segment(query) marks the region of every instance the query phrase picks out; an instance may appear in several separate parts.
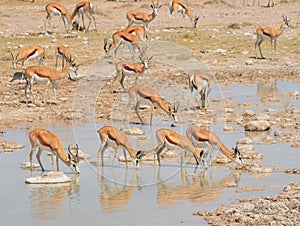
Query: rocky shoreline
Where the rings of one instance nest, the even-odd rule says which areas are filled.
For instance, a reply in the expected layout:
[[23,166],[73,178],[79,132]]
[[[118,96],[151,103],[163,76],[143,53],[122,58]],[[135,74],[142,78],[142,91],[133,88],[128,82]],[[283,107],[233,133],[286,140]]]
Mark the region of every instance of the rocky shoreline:
[[273,197],[262,197],[251,199],[245,199],[239,200],[239,203],[233,203],[228,205],[224,205],[214,211],[200,211],[193,214],[203,217],[209,225],[271,225],[299,225],[300,219],[300,182],[291,182],[288,186],[284,187],[283,191],[277,195]]

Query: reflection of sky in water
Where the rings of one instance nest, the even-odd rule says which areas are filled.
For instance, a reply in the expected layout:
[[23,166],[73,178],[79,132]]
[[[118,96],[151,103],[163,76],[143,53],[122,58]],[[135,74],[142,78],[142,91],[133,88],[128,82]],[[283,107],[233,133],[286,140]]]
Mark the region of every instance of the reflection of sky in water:
[[[179,163],[169,163],[163,162],[160,170],[144,162],[137,171],[130,162],[128,168],[115,162],[115,167],[105,167],[103,173],[105,180],[98,180],[97,173],[97,167],[84,163],[80,164],[81,175],[78,184],[73,184],[69,187],[55,188],[35,189],[24,184],[24,180],[30,175],[29,171],[19,168],[20,163],[29,160],[29,144],[27,131],[10,131],[5,134],[4,140],[27,144],[25,149],[11,153],[2,153],[0,158],[1,176],[6,183],[2,183],[1,202],[0,212],[6,216],[2,221],[3,225],[12,225],[28,223],[28,225],[61,225],[62,221],[75,225],[114,222],[114,225],[130,225],[134,222],[151,225],[158,223],[166,225],[177,225],[180,220],[190,225],[198,225],[204,222],[198,217],[192,217],[192,213],[202,209],[214,209],[224,203],[228,203],[240,198],[244,198],[265,195],[271,196],[281,190],[281,188],[269,188],[259,192],[236,192],[238,188],[227,188],[225,184],[237,181],[239,188],[248,187],[282,186],[299,179],[299,175],[290,175],[277,171],[265,178],[253,176],[247,173],[238,175],[225,168],[217,168],[208,171],[207,176],[203,174],[201,167],[195,170],[194,165],[187,165],[187,172],[189,176],[183,179]],[[83,151],[91,155],[92,160],[96,160],[96,154],[100,144],[96,131],[101,125],[87,125],[80,127],[75,127],[73,131],[71,127],[62,127],[59,123],[46,127],[61,137],[65,148],[70,143],[78,143]],[[274,145],[255,145],[255,149],[263,153],[264,157],[263,163],[273,167],[297,167],[300,161],[298,153],[288,145],[279,143]],[[156,127],[152,130],[147,126],[141,129],[145,129],[148,140],[144,142],[134,137],[130,137],[133,146],[138,149],[145,149],[149,150],[156,146],[155,131],[160,127]],[[234,145],[236,140],[244,137],[243,131],[238,130],[231,134],[223,134],[223,126],[216,126],[212,129],[220,136],[228,148]],[[51,168],[50,158],[43,152],[42,160],[47,170]],[[72,176],[71,170],[60,163],[61,170]],[[181,133],[185,133],[186,125],[181,128],[173,128]],[[111,164],[111,159],[107,159],[107,165]],[[119,150],[118,155],[124,154]],[[36,176],[40,171],[35,171]],[[48,209],[44,207],[50,205]]]
[[[229,86],[224,86],[223,89],[224,98],[233,98],[232,102],[251,102],[255,108],[251,110],[256,110],[259,112],[269,108],[274,108],[276,109],[286,107],[287,105],[292,106],[300,106],[300,100],[293,100],[288,96],[286,94],[293,90],[300,92],[300,83],[296,83],[288,81],[278,81],[275,86],[274,83],[259,84],[255,84],[251,86],[241,86],[237,85]],[[261,102],[266,95],[270,97],[274,97],[277,101],[266,104],[262,104]],[[212,92],[212,96],[214,96]]]
[[[61,187],[47,187],[41,188],[25,185],[24,181],[30,174],[28,170],[24,170],[19,167],[22,162],[29,161],[29,151],[28,130],[13,130],[7,132],[1,140],[14,141],[27,145],[24,149],[11,153],[1,153],[0,164],[0,173],[3,181],[2,186],[0,211],[6,217],[2,221],[3,225],[60,225],[64,222],[75,225],[114,222],[113,225],[132,225],[132,221],[144,225],[162,224],[167,225],[177,225],[181,221],[190,225],[198,225],[203,223],[200,217],[192,217],[192,213],[202,209],[214,209],[224,203],[228,203],[240,198],[245,198],[263,195],[271,196],[281,190],[281,188],[268,188],[260,192],[236,192],[238,188],[227,188],[225,184],[237,181],[239,188],[248,187],[281,186],[287,185],[291,181],[299,180],[299,175],[284,174],[279,170],[264,178],[251,175],[247,173],[238,175],[225,168],[215,168],[204,175],[201,167],[195,170],[194,165],[187,165],[187,172],[189,176],[183,179],[179,163],[162,162],[160,170],[146,162],[142,163],[140,169],[136,170],[130,162],[127,170],[115,160],[115,167],[105,167],[103,174],[105,179],[101,180],[97,177],[97,167],[84,163],[80,165],[81,174],[78,184],[74,183],[70,185]],[[87,124],[83,126],[74,127],[66,127],[56,123],[44,126],[62,138],[65,148],[70,144],[78,143],[81,149],[90,155],[95,161],[100,143],[96,130],[105,124],[97,125]],[[271,145],[266,145],[256,139],[254,149],[264,154],[263,164],[273,167],[293,168],[299,166],[300,159],[297,151],[289,145],[278,143]],[[281,103],[276,102],[266,106],[261,106],[257,94],[257,85],[251,86],[224,86],[223,93],[218,89],[212,90],[211,97],[233,98],[231,102],[251,102],[254,106],[254,111],[261,111],[266,108],[282,108]],[[134,127],[139,127],[145,131],[146,140],[131,136],[129,137],[134,148],[144,150],[150,150],[157,145],[155,131],[162,127],[157,126],[152,128],[148,126],[130,125]],[[217,134],[228,148],[234,147],[236,141],[245,136],[243,129],[239,127],[232,133],[224,133],[222,125],[215,125],[209,128]],[[278,82],[277,87],[280,96],[294,90],[300,91],[300,83]],[[47,170],[51,168],[50,157],[43,153],[42,160]],[[182,125],[172,129],[179,133],[184,134],[188,125]],[[73,176],[70,170],[60,162],[60,167],[68,176]],[[299,106],[299,100],[292,100],[287,96],[289,105]],[[111,159],[106,159],[106,164],[111,165]],[[112,155],[113,151],[107,149],[106,153]],[[119,150],[118,155],[123,155],[123,151]],[[119,129],[122,125],[114,123]],[[39,174],[39,170],[34,172],[35,176]],[[273,138],[273,130],[269,133]],[[161,123],[157,119],[157,124]],[[214,152],[219,154],[219,150]],[[171,93],[162,93],[166,95]]]

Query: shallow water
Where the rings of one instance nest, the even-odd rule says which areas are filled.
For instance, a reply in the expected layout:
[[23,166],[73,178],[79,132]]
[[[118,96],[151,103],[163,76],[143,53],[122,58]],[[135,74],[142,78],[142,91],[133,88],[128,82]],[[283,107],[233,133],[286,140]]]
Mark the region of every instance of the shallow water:
[[[201,210],[210,210],[239,199],[266,195],[271,196],[277,193],[291,181],[299,181],[299,175],[293,175],[285,174],[280,171],[275,171],[270,175],[260,176],[233,172],[226,168],[214,167],[205,172],[201,167],[195,168],[193,164],[187,164],[186,172],[181,170],[180,163],[163,161],[160,168],[148,162],[142,162],[140,168],[136,169],[130,162],[127,168],[116,160],[113,167],[111,167],[112,159],[105,159],[105,167],[98,171],[98,167],[89,161],[81,162],[80,167],[81,173],[79,177],[74,176],[71,171],[60,162],[60,169],[73,179],[72,184],[46,186],[25,184],[25,179],[30,176],[30,171],[20,168],[21,163],[29,160],[29,148],[28,131],[32,129],[29,125],[27,130],[10,130],[0,140],[14,141],[21,144],[27,144],[24,149],[10,153],[0,153],[0,175],[2,179],[0,212],[2,225],[60,225],[65,224],[80,225],[84,224],[95,225],[103,224],[118,225],[203,225],[207,224],[198,216],[193,216],[192,213]],[[100,143],[96,130],[104,125],[87,124],[83,126],[69,127],[54,123],[50,125],[41,125],[59,136],[66,148],[69,144],[78,143],[83,151],[91,155],[91,160],[96,160],[97,153]],[[264,154],[263,164],[273,167],[291,168],[299,166],[300,159],[299,150],[282,143],[267,145],[257,139],[254,149]],[[259,101],[256,91],[256,86],[232,86],[225,87],[224,98],[233,97],[237,102],[246,99],[257,105]],[[147,126],[140,126],[146,133],[147,140],[141,140],[134,136],[130,136],[132,144],[136,149],[150,150],[156,146],[155,131],[161,127],[156,126],[152,129]],[[230,147],[239,139],[245,137],[244,131],[239,129],[229,134],[223,132],[223,126],[214,126],[214,131],[222,138],[226,146]],[[279,92],[286,93],[292,90],[300,90],[299,85],[288,82],[278,82]],[[41,158],[47,171],[52,167],[50,157],[43,153]],[[299,106],[299,102],[288,99],[288,105]],[[259,191],[246,192],[245,187],[262,189]],[[182,132],[188,125],[172,129]],[[229,188],[226,184],[236,182],[238,186]],[[37,168],[32,175],[38,175],[42,172]],[[112,155],[112,150],[105,152]],[[275,105],[280,108],[281,102]],[[122,155],[121,149],[117,155]],[[115,127],[121,127],[117,123]],[[259,104],[255,107],[260,108]]]

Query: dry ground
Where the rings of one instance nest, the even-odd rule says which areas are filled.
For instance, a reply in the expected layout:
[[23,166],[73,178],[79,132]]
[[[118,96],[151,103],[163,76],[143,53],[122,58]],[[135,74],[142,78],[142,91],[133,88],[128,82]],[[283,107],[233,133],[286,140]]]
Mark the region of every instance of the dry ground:
[[[166,5],[168,1],[162,1],[163,6],[160,10],[156,19],[150,25],[149,43],[158,40],[174,42],[190,49],[196,57],[207,65],[215,75],[214,81],[221,85],[236,84],[250,84],[257,81],[264,82],[276,79],[299,82],[300,78],[299,73],[299,35],[300,31],[296,21],[300,3],[296,0],[287,2],[282,1],[273,8],[265,8],[266,2],[262,2],[263,6],[242,5],[242,1],[220,1],[209,1],[201,2],[193,0],[188,2],[193,14],[200,16],[198,27],[193,29],[188,18],[183,20],[181,15],[177,14],[171,19]],[[24,126],[28,123],[38,124],[55,120],[71,123],[73,108],[72,104],[80,79],[75,82],[64,79],[57,84],[57,102],[55,103],[51,100],[53,91],[49,88],[46,106],[26,106],[23,89],[25,81],[8,82],[15,72],[21,71],[21,66],[16,70],[12,69],[9,52],[17,53],[18,47],[36,44],[47,46],[46,61],[49,66],[55,66],[54,47],[61,43],[69,46],[77,57],[76,61],[80,64],[79,74],[83,75],[92,63],[103,56],[103,39],[126,25],[125,12],[134,9],[146,12],[151,12],[150,1],[144,1],[137,3],[132,1],[122,2],[105,1],[99,0],[93,1],[97,26],[97,32],[92,31],[86,34],[82,32],[66,34],[59,18],[52,18],[55,31],[53,35],[45,35],[43,24],[45,16],[44,6],[50,2],[43,0],[32,3],[18,0],[2,3],[0,11],[0,34],[1,38],[0,49],[1,56],[0,105],[0,129],[12,127]],[[268,42],[263,44],[263,51],[267,59],[263,60],[254,59],[254,36],[255,28],[259,23],[275,27],[279,27],[283,13],[291,19],[291,30],[285,31],[278,41],[278,55],[271,56],[271,49]],[[97,102],[97,121],[109,120],[112,105],[111,96],[116,100],[117,94],[110,94],[110,86],[103,86]],[[154,59],[148,76],[159,76],[174,79],[173,73],[182,73],[181,77],[176,76],[176,82],[186,89],[188,75],[183,72],[177,72],[170,68],[164,73],[156,73],[156,69],[162,71],[166,65],[160,66]],[[44,85],[36,85],[34,91],[40,100],[44,91]],[[62,1],[69,11],[73,9],[76,1]],[[121,90],[116,82],[114,90]],[[106,84],[111,84],[108,79]]]

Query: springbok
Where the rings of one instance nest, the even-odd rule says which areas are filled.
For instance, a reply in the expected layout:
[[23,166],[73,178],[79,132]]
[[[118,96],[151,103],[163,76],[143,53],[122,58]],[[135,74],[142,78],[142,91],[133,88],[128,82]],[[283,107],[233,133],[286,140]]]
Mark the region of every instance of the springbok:
[[159,1],[155,4],[152,2],[151,6],[152,10],[152,13],[150,14],[142,12],[136,11],[130,11],[126,13],[126,17],[128,21],[128,26],[126,27],[130,27],[133,24],[140,24],[144,25],[148,30],[148,24],[155,19],[158,14],[158,10],[163,6],[161,5],[159,5]]
[[128,90],[129,97],[128,110],[128,114],[126,115],[129,115],[130,109],[134,102],[136,103],[135,107],[135,111],[141,123],[144,124],[144,123],[138,112],[140,104],[140,100],[141,98],[149,100],[151,103],[151,110],[150,123],[152,126],[152,121],[155,108],[154,109],[155,105],[159,106],[163,111],[167,113],[169,117],[173,119],[176,124],[177,122],[177,118],[176,114],[178,110],[178,106],[174,106],[174,108],[172,108],[166,104],[165,100],[163,99],[157,91],[149,87],[140,85],[135,85]]
[[51,21],[52,17],[56,15],[61,17],[62,20],[64,24],[66,32],[70,32],[71,31],[72,21],[70,17],[70,15],[68,11],[65,7],[58,3],[48,3],[45,8],[47,15],[44,21],[46,33],[48,32],[47,27],[47,22],[49,25],[51,29]]
[[29,133],[29,138],[31,145],[31,150],[29,155],[30,159],[30,167],[32,170],[32,157],[37,148],[38,150],[36,157],[43,172],[44,171],[45,171],[40,158],[41,155],[43,150],[50,150],[52,155],[52,165],[53,167],[54,159],[54,154],[56,157],[57,172],[59,169],[58,159],[61,159],[69,168],[73,170],[74,173],[79,174],[80,172],[78,165],[79,161],[78,152],[78,147],[76,144],[76,155],[72,154],[71,150],[69,145],[68,150],[68,154],[65,152],[61,141],[58,137],[49,131],[45,129],[36,128]]
[[[52,68],[37,66],[31,66],[27,68],[26,68],[25,72],[26,80],[26,84],[24,88],[25,90],[26,100],[27,106],[28,104],[28,100],[27,89],[29,85],[30,92],[34,101],[34,105],[35,103],[35,97],[32,91],[32,87],[34,83],[34,82],[41,83],[46,83],[45,91],[44,96],[44,103],[46,103],[45,101],[48,88],[48,87],[51,82],[55,100],[56,100],[56,90],[55,88],[57,81],[65,77],[69,72],[69,70],[71,70],[76,74],[77,74],[77,70],[75,62],[74,64],[75,58],[74,60],[70,59],[70,61],[66,61],[69,63],[65,65],[65,66],[63,71],[58,71]],[[73,80],[70,75],[69,76],[69,80]]]
[[172,16],[174,12],[180,12],[185,19],[185,15],[189,15],[188,16],[192,22],[193,28],[196,28],[198,20],[199,20],[199,16],[194,17],[187,6],[187,5],[180,1],[176,0],[171,0],[173,1],[169,3],[169,7],[170,13]]
[[[167,148],[168,149],[172,150],[173,149],[180,148],[185,153],[184,156],[186,156],[186,151],[188,151],[192,153],[195,159],[197,165],[199,165],[199,161],[200,162],[202,163],[202,159],[204,152],[204,151],[194,147],[190,140],[185,136],[183,136],[179,134],[174,131],[166,129],[160,129],[156,131],[156,135],[158,146],[156,147],[154,152],[155,152],[159,166],[161,166],[160,159],[160,155],[163,150]],[[154,160],[155,162],[155,157]]]
[[125,45],[129,46],[130,51],[134,51],[132,53],[132,58],[134,61],[135,48],[137,48],[140,54],[144,53],[146,51],[142,49],[141,42],[146,46],[146,44],[142,41],[139,38],[139,37],[126,31],[116,31],[112,36],[112,42],[108,44],[108,40],[106,37],[104,40],[104,49],[106,57],[110,57],[112,55],[111,52],[112,50],[113,52],[113,58],[116,57],[118,49],[122,44],[127,44]]
[[273,53],[276,53],[276,41],[281,34],[282,34],[285,29],[290,29],[288,22],[291,20],[287,19],[287,16],[282,16],[283,20],[283,21],[281,24],[279,29],[261,25],[256,28],[257,39],[255,43],[255,50],[256,58],[258,58],[257,55],[257,46],[258,46],[260,53],[262,59],[266,59],[265,58],[262,53],[261,48],[261,44],[262,44],[264,40],[268,39],[270,40],[271,48],[274,41],[274,49]]
[[142,54],[140,56],[141,63],[136,63],[129,61],[121,61],[116,64],[116,75],[112,84],[114,84],[114,83],[119,77],[121,74],[121,78],[120,83],[124,91],[126,91],[125,87],[124,86],[124,80],[126,75],[135,75],[135,85],[136,85],[138,78],[138,76],[142,76],[145,70],[148,69],[148,65],[150,61],[152,58],[152,56],[148,58],[146,55]]
[[125,150],[126,149],[131,157],[133,162],[134,166],[138,167],[141,160],[145,153],[142,151],[135,152],[131,145],[127,136],[125,133],[112,126],[104,126],[98,130],[99,136],[101,141],[101,145],[98,151],[98,160],[101,156],[101,162],[102,166],[104,165],[103,156],[104,151],[108,148],[111,147],[115,147],[115,151],[113,159],[113,164],[116,157],[117,151],[119,146],[123,147],[124,156],[126,163],[126,168],[127,166],[127,160]]
[[241,157],[240,151],[239,151],[237,146],[231,151],[226,147],[215,133],[207,130],[203,128],[196,126],[190,126],[186,131],[187,136],[195,146],[198,146],[204,143],[208,144],[209,146],[210,151],[212,154],[212,145],[216,145],[221,152],[227,157],[231,160],[239,164],[243,164],[242,155]]
[[[96,30],[96,24],[95,20],[94,13],[93,5],[88,1],[84,1],[76,4],[75,8],[71,16],[71,22],[76,15],[78,16],[78,23],[76,26],[76,21],[75,23],[73,22],[72,26],[73,28],[77,26],[79,28],[80,28],[80,15],[82,19],[82,29],[86,31],[84,32],[88,32],[90,26],[93,21],[94,27],[95,32]],[[89,23],[87,29],[85,28],[84,19],[84,15],[89,19]]]
[[20,49],[19,53],[18,53],[14,56],[12,52],[10,54],[13,66],[13,69],[16,69],[19,62],[21,62],[22,66],[22,68],[24,68],[24,64],[35,59],[37,59],[39,63],[44,65],[45,67],[46,65],[46,64],[44,60],[45,56],[45,48],[42,47],[37,45],[34,45],[26,47]]
[[55,69],[57,68],[58,62],[58,58],[61,58],[62,60],[62,69],[64,68],[64,64],[65,60],[70,61],[71,57],[71,52],[69,48],[63,45],[58,45],[56,48],[55,53],[56,51],[56,60]]
[[[189,81],[190,87],[192,93],[195,88],[196,91],[196,95],[195,93],[194,99],[197,104],[200,108],[205,109],[208,105],[208,95],[210,92],[211,91],[210,82],[207,76],[201,73],[196,73],[190,76],[190,83]],[[201,98],[201,102],[202,101],[201,105],[200,105],[198,97],[200,94]]]

